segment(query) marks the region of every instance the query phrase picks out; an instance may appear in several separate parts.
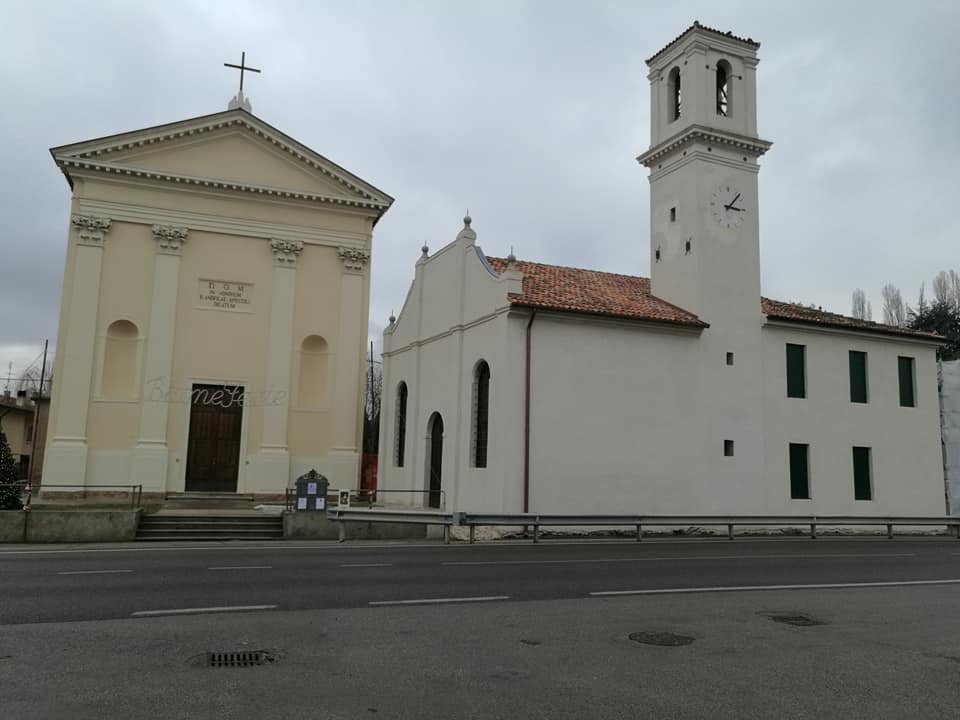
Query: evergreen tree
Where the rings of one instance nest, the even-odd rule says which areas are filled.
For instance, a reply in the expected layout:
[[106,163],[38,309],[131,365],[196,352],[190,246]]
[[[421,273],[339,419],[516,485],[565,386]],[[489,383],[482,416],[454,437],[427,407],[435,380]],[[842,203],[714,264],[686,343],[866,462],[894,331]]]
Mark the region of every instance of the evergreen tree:
[[949,302],[936,301],[930,304],[925,303],[918,305],[918,309],[910,311],[909,328],[938,333],[946,338],[946,344],[938,350],[938,357],[943,360],[951,360],[960,359],[960,312]]
[[20,486],[14,484],[19,482],[19,473],[4,432],[0,429],[0,510],[19,510],[23,507],[20,498]]

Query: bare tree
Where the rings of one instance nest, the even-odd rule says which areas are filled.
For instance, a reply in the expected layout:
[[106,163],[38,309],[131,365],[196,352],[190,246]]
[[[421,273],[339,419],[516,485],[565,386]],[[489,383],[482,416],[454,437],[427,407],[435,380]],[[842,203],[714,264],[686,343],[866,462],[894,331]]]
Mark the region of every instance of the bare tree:
[[862,320],[872,320],[872,309],[866,298],[865,292],[859,288],[853,291],[852,300],[852,317]]
[[951,300],[951,281],[950,276],[946,271],[941,271],[935,277],[933,281],[932,286],[934,297],[936,303],[942,305],[950,304]]
[[907,320],[907,314],[900,290],[892,284],[887,283],[882,289],[883,305],[882,311],[884,324],[900,327],[905,327]]

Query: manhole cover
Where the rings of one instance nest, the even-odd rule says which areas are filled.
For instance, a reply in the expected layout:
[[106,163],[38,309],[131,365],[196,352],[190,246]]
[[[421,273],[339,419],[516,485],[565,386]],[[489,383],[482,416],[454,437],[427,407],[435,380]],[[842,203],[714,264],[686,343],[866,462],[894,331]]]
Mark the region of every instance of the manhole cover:
[[643,644],[671,647],[689,645],[694,641],[694,637],[668,632],[636,632],[629,635],[630,640]]
[[246,667],[267,665],[275,662],[277,658],[274,652],[264,650],[256,650],[252,651],[222,652],[206,652],[204,666],[209,667]]
[[775,622],[801,627],[817,626],[826,624],[825,622],[803,614],[768,614],[767,616]]

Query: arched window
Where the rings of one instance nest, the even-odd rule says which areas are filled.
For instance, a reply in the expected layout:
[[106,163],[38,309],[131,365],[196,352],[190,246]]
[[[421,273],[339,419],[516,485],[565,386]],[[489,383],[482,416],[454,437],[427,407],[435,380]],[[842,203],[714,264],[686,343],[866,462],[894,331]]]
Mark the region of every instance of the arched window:
[[139,334],[137,326],[128,320],[117,320],[109,325],[106,333],[101,381],[101,395],[106,398],[119,399],[133,399],[136,394],[136,378],[138,354]]
[[732,80],[732,70],[730,65],[726,60],[721,60],[717,63],[716,70],[716,114],[722,116],[729,116],[731,108],[730,103]]
[[474,372],[472,418],[472,448],[471,457],[473,466],[479,468],[487,468],[490,372],[488,364],[481,360],[477,365]]
[[682,110],[681,79],[679,68],[675,67],[670,72],[668,78],[668,86],[670,102],[669,105],[669,121],[680,119]]
[[328,361],[329,353],[327,343],[324,338],[318,335],[308,335],[302,342],[300,352],[300,362],[298,392],[298,400],[301,408],[318,408],[323,407],[326,400],[326,390],[328,375]]
[[408,394],[407,387],[405,382],[400,382],[397,390],[394,441],[394,463],[396,467],[403,467],[405,458],[406,426],[407,404],[407,398]]

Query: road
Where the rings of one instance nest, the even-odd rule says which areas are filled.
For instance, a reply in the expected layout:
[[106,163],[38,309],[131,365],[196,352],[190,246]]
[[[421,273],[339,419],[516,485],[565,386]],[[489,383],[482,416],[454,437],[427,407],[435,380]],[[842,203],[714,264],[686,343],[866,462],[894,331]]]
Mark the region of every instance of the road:
[[[339,545],[304,543],[80,547],[5,547],[0,550],[0,716],[7,718],[357,718],[514,718],[656,718],[955,717],[960,696],[960,543],[953,539],[748,540],[503,543],[472,546],[427,544]],[[256,649],[274,651],[277,662],[262,667],[218,669],[198,666],[207,652]],[[628,637],[635,632],[676,633],[690,638],[688,646],[666,647],[639,644]],[[775,621],[773,616],[801,616],[808,624],[797,626]]]
[[355,608],[377,603],[409,603],[439,599],[506,599],[524,601],[586,598],[606,593],[676,589],[957,580],[960,584],[960,542],[947,540],[796,540],[773,541],[636,542],[558,542],[443,546],[431,544],[351,545],[273,543],[257,545],[221,544],[188,547],[143,545],[97,548],[0,550],[0,624],[117,619],[197,608],[265,607],[287,610]]

